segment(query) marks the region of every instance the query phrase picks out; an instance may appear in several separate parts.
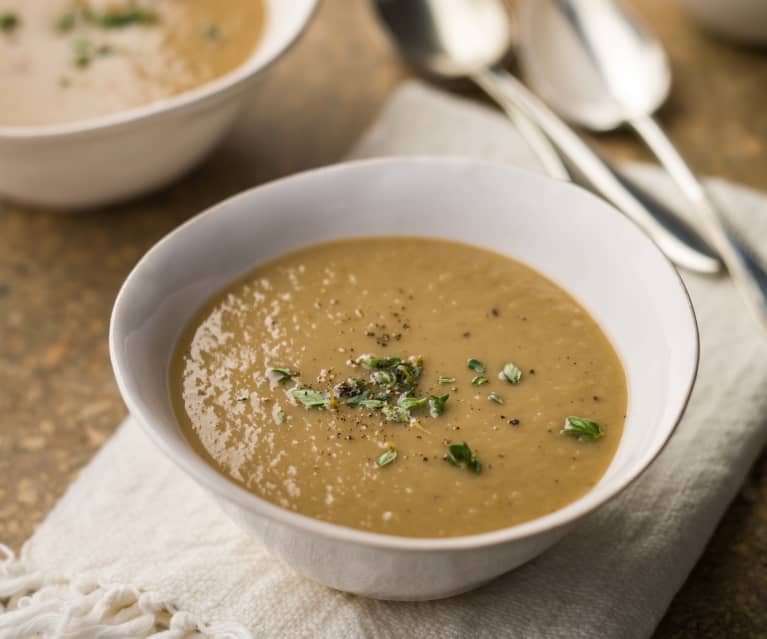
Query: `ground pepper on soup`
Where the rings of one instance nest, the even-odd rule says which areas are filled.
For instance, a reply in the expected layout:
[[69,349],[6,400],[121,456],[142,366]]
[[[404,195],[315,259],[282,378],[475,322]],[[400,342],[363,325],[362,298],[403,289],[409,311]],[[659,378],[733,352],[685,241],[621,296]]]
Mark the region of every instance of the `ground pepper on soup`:
[[141,106],[196,88],[237,68],[252,55],[264,27],[265,9],[262,0],[78,0],[0,0],[0,84],[3,88],[3,98],[0,102],[0,125],[40,125],[73,122]]
[[198,314],[180,338],[170,373],[171,392],[178,421],[192,446],[213,467],[253,493],[277,505],[321,520],[382,533],[421,537],[455,536],[499,529],[550,513],[585,494],[605,472],[620,440],[627,403],[626,380],[618,357],[597,324],[571,296],[534,270],[508,257],[463,244],[428,238],[384,237],[350,239],[311,246],[259,266],[217,295]]

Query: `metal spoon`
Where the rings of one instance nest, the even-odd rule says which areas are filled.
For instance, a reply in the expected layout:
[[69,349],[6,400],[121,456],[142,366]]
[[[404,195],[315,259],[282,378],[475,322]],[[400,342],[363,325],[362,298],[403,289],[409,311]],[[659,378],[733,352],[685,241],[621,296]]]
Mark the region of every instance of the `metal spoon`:
[[645,194],[641,195],[626,182],[552,111],[513,76],[498,66],[507,55],[512,43],[510,17],[503,0],[374,0],[375,8],[409,62],[430,75],[445,78],[470,78],[504,109],[541,159],[550,174],[563,179],[569,178],[569,174],[549,142],[553,143],[565,158],[579,170],[597,191],[622,211],[648,234],[672,261],[691,270],[710,274],[720,271],[720,263],[698,237]]
[[520,57],[525,73],[533,87],[559,112],[570,120],[593,130],[604,131],[628,124],[639,134],[670,174],[679,188],[693,206],[705,235],[722,258],[733,280],[762,328],[767,332],[767,274],[758,261],[726,225],[718,208],[651,114],[666,100],[670,89],[671,75],[667,58],[660,42],[639,23],[612,0],[525,0],[518,3]]

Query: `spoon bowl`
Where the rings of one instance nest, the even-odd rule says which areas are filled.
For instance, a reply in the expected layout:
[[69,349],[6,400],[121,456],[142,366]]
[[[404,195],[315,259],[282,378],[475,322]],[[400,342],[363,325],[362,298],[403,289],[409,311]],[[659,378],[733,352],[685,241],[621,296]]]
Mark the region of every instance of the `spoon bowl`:
[[602,0],[534,0],[519,3],[519,55],[527,77],[536,92],[568,120],[595,131],[607,131],[615,129],[634,118],[652,113],[664,103],[670,91],[671,75],[667,57],[661,44],[642,24],[615,2]]
[[449,12],[444,11],[439,5],[443,0],[408,0],[406,11],[401,0],[382,0],[376,3],[376,8],[381,18],[396,37],[401,51],[410,64],[432,75],[452,79],[469,76],[499,63],[505,58],[512,44],[512,31],[508,13],[503,4],[497,0],[488,0],[469,2],[462,0],[451,3]]

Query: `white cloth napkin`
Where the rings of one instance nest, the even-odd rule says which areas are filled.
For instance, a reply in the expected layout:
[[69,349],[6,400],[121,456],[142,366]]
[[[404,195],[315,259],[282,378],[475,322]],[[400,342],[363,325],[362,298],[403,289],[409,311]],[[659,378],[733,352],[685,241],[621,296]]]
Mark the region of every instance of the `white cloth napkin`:
[[[767,437],[765,430],[767,350],[729,281],[685,275],[703,333],[700,375],[686,416],[667,448],[637,484],[587,519],[562,542],[532,562],[478,590],[449,600],[414,604],[373,601],[337,592],[299,577],[232,524],[202,490],[154,449],[138,426],[128,419],[78,478],[23,549],[20,559],[9,558],[0,568],[0,598],[7,610],[0,614],[0,639],[36,637],[301,637],[342,639],[359,637],[478,638],[518,637],[627,638],[649,636],[698,557]],[[354,157],[400,154],[454,154],[536,166],[509,123],[492,111],[411,83],[400,89],[353,153]],[[712,189],[752,238],[767,236],[767,197],[714,179]],[[631,169],[647,186],[669,198],[676,197],[665,176],[655,168]]]

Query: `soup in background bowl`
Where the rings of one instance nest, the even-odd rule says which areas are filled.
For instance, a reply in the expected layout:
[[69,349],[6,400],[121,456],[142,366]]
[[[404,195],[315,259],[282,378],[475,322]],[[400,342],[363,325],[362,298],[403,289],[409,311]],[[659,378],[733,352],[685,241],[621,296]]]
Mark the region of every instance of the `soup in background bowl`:
[[11,98],[0,101],[0,197],[39,207],[76,211],[121,201],[163,186],[195,166],[226,135],[262,72],[294,42],[311,18],[318,0],[265,0],[218,2],[207,0],[105,1],[75,2],[68,0],[5,1],[0,8],[0,78],[15,89]]
[[5,97],[0,103],[0,126],[23,125],[48,125],[85,120],[141,106],[193,89],[230,72],[245,62],[256,48],[265,20],[265,6],[263,0],[158,0],[140,3],[133,0],[109,2],[66,0],[6,0],[1,8],[8,26],[0,36],[0,82]]
[[[660,451],[683,413],[696,372],[698,345],[695,321],[686,291],[674,269],[643,234],[607,204],[574,186],[505,166],[450,159],[385,159],[322,168],[259,187],[223,202],[172,233],[150,250],[129,276],[116,301],[110,331],[110,351],[120,389],[131,412],[157,445],[210,492],[228,515],[296,571],[337,589],[384,599],[434,599],[469,590],[523,563],[552,545],[586,514],[603,504],[636,479]],[[599,361],[613,390],[604,389],[605,406],[582,395],[600,393],[587,385],[577,391],[579,415],[566,405],[546,404],[544,417],[523,400],[541,392],[559,351],[534,347],[511,305],[511,287],[497,302],[489,290],[472,285],[460,295],[478,300],[472,321],[505,338],[497,346],[476,342],[476,352],[462,342],[462,334],[444,355],[427,343],[428,332],[402,333],[398,347],[389,324],[394,316],[348,344],[366,358],[333,359],[334,378],[318,356],[329,357],[331,318],[310,326],[294,350],[275,351],[274,358],[252,372],[273,377],[268,387],[249,376],[248,397],[238,388],[230,398],[251,424],[267,435],[292,425],[297,441],[309,428],[330,436],[326,420],[334,416],[363,417],[383,438],[363,439],[351,426],[339,436],[353,435],[335,451],[340,465],[362,463],[372,474],[402,474],[392,485],[404,496],[418,453],[423,452],[433,480],[459,487],[471,509],[470,486],[497,481],[497,493],[508,497],[515,490],[511,460],[505,468],[492,458],[494,432],[516,454],[513,438],[535,432],[581,455],[602,447],[607,453],[592,475],[595,484],[530,518],[450,530],[435,522],[425,537],[413,529],[385,529],[383,512],[375,528],[335,518],[314,499],[315,512],[246,490],[247,480],[213,466],[196,444],[174,398],[174,356],[179,367],[195,326],[202,326],[220,303],[237,304],[237,292],[265,292],[259,275],[295,267],[294,260],[359,264],[359,251],[386,257],[394,237],[407,233],[407,249],[439,259],[440,272],[471,273],[472,264],[499,271],[494,284],[504,288],[504,274],[550,294],[569,327],[552,331],[573,341],[574,332],[585,330],[599,345]],[[348,406],[351,395],[332,392],[347,376],[362,378],[364,387],[355,388],[397,413],[403,393],[427,406],[408,405],[408,422],[386,421],[382,405]],[[396,357],[422,368],[416,385],[381,399],[372,395],[390,382],[370,375],[381,371],[397,376],[397,362],[380,367],[365,360]],[[448,424],[471,405],[507,421],[493,432],[491,420],[480,419],[471,424],[483,439],[472,448],[472,439],[451,435]],[[437,317],[434,331],[454,330],[452,299],[408,309],[408,281],[402,281],[405,311]],[[587,442],[560,433],[566,417],[597,421],[605,436]],[[253,315],[252,341],[280,325]],[[263,422],[256,405],[264,398],[279,398],[281,403]],[[448,394],[443,413],[432,418],[430,397]],[[412,282],[427,288],[437,271],[426,267]],[[325,312],[355,312],[348,301],[322,306]],[[302,346],[315,339],[315,362],[298,356]],[[457,390],[441,392],[439,377],[454,377]],[[274,465],[279,479],[290,479],[292,471],[280,461]],[[343,287],[345,297],[365,291],[364,282]],[[626,392],[627,406],[620,436],[621,392]],[[375,302],[358,306],[363,314],[380,312]],[[418,438],[410,416],[433,438]],[[396,449],[397,458],[378,462],[381,455]],[[498,392],[505,404],[497,404],[487,396]],[[227,362],[234,381],[238,362]],[[326,405],[332,394],[343,406]],[[332,473],[333,463],[322,466],[320,473]],[[474,383],[474,377],[486,375],[488,383]]]

